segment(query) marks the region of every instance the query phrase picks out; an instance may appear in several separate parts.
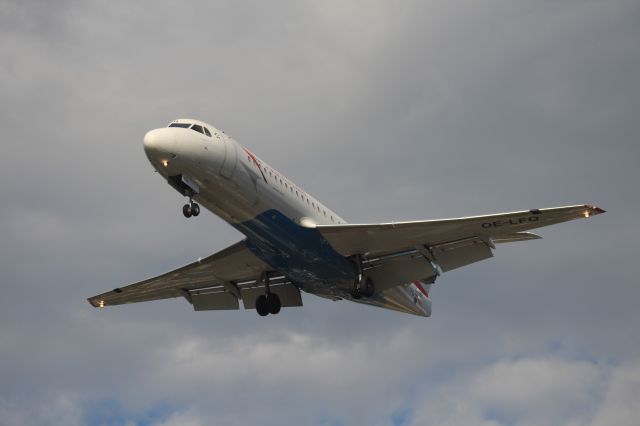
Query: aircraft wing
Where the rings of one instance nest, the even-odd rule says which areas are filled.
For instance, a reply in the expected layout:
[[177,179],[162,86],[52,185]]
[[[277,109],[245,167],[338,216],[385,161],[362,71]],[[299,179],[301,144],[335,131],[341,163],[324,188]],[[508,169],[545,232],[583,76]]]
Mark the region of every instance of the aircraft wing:
[[585,218],[605,212],[598,207],[587,205],[576,205],[563,207],[529,210],[480,216],[436,220],[371,224],[320,225],[316,226],[320,232],[338,252],[345,256],[358,255],[371,259],[416,250],[440,266],[445,271],[491,257],[494,244],[535,239],[540,237],[527,231],[541,227],[581,218]]
[[[142,281],[89,298],[89,303],[95,307],[100,307],[172,298],[183,297],[192,304],[195,310],[239,309],[239,300],[243,300],[246,309],[254,309],[253,303],[258,294],[264,293],[264,274],[270,270],[269,266],[250,252],[243,240],[215,254],[159,276]],[[270,277],[269,281],[271,291],[279,295],[283,306],[302,306],[299,290],[283,277]]]

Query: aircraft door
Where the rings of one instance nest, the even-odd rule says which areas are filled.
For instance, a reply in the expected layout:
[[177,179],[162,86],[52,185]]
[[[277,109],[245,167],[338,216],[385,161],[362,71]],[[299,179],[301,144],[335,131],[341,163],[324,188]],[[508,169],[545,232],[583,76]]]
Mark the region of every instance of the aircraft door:
[[227,137],[223,138],[225,149],[225,158],[221,168],[220,173],[225,178],[229,179],[232,177],[236,167],[237,159],[236,142]]

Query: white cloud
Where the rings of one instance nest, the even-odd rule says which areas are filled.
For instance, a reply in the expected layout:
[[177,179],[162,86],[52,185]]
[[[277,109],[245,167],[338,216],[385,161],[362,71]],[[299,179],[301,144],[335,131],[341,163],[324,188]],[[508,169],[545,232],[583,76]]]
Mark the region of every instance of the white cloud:
[[220,424],[213,421],[206,421],[198,417],[191,412],[179,412],[170,415],[166,420],[159,422],[154,424],[154,426],[198,426],[216,424]]
[[608,385],[604,399],[598,406],[597,410],[592,420],[591,425],[625,426],[638,423],[640,416],[640,361],[633,364],[620,366],[614,369],[611,379]]
[[576,412],[576,408],[588,405],[594,397],[593,392],[601,382],[602,369],[591,363],[553,358],[525,359],[510,362],[499,362],[476,374],[469,384],[470,398],[489,410],[495,410],[509,417],[539,419],[540,423],[545,423],[571,415]]
[[535,357],[508,361],[501,360],[455,378],[440,387],[425,393],[428,397],[418,403],[412,424],[419,425],[463,424],[474,425],[507,425],[528,426],[548,424],[565,425],[632,425],[638,418],[639,411],[637,402],[640,397],[640,360],[621,366],[610,366],[556,357]]
[[[177,394],[179,399],[203,401],[214,399],[229,409],[242,407],[237,396],[260,411],[271,411],[277,407],[267,407],[273,402],[287,397],[292,405],[309,408],[313,406],[309,401],[318,401],[314,411],[321,411],[328,406],[348,416],[349,408],[360,407],[365,410],[372,401],[381,402],[379,388],[401,388],[403,378],[411,372],[394,363],[399,354],[410,354],[418,350],[420,344],[403,333],[387,342],[383,348],[377,348],[366,341],[336,342],[321,336],[298,333],[270,333],[264,336],[252,334],[220,341],[192,335],[184,338],[170,349],[156,352],[151,370],[156,372],[153,379],[159,387],[164,383],[171,383],[167,396]],[[359,397],[353,400],[348,397],[356,389]]]

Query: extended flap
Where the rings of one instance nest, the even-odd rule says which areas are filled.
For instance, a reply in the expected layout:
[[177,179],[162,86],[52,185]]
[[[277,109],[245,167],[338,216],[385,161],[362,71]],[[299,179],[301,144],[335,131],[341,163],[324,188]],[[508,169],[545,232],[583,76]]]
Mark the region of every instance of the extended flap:
[[235,310],[239,309],[239,300],[229,292],[224,291],[222,292],[195,294],[191,294],[190,298],[195,311],[214,310]]
[[423,256],[418,254],[414,256],[392,258],[384,261],[384,262],[369,269],[364,272],[365,276],[371,278],[375,287],[375,291],[382,291],[399,285],[429,278],[437,275],[437,272],[429,261]]
[[433,255],[437,264],[444,272],[489,258],[493,257],[492,251],[488,244],[483,240],[476,237],[456,241],[429,247],[430,251]]
[[[280,299],[282,307],[287,307],[302,306],[302,300],[300,291],[295,285],[288,283],[283,284],[270,285],[270,291],[278,295]],[[255,309],[255,302],[258,296],[265,294],[265,289],[263,285],[262,287],[258,287],[244,288],[241,290],[244,307],[246,309]]]

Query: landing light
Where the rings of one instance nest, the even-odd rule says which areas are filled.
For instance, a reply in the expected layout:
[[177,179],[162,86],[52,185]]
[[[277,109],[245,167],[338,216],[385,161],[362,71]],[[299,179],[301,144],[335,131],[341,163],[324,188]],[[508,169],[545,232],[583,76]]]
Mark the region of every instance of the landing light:
[[167,167],[168,165],[168,160],[163,160],[161,161],[164,167]]
[[584,217],[587,218],[589,218],[590,214],[589,211],[585,211],[584,213]]
[[102,299],[100,302],[99,300],[99,306],[100,308],[104,308],[105,303]]

